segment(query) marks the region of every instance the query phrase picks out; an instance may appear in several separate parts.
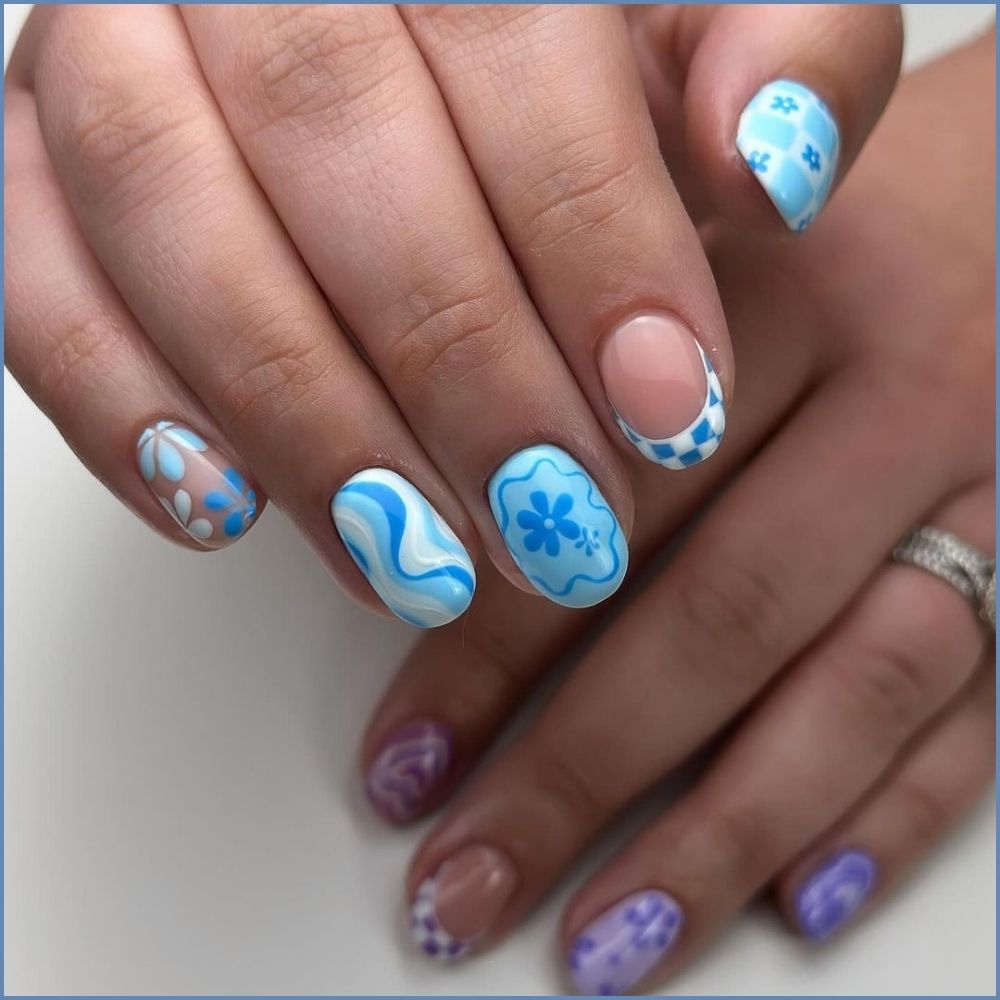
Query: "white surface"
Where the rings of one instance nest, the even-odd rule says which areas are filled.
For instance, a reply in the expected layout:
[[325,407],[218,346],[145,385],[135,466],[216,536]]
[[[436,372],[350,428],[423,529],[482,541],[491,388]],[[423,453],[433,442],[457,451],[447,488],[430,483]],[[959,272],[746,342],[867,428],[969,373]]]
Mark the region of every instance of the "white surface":
[[[408,629],[366,615],[345,601],[283,517],[270,509],[247,542],[226,553],[201,558],[166,545],[128,514],[85,471],[10,378],[6,377],[5,993],[547,993],[560,990],[554,942],[560,904],[584,872],[580,869],[506,946],[459,969],[444,970],[410,954],[399,934],[400,877],[421,831],[392,832],[371,817],[361,799],[353,755],[367,712],[413,637]],[[694,969],[669,985],[671,992],[698,994],[994,994],[994,827],[992,806],[985,803],[973,819],[888,905],[835,947],[811,953],[783,931],[763,907],[745,915]],[[989,20],[991,8],[941,5],[908,11],[916,55],[946,45]],[[4,10],[7,29],[24,15],[15,4]]]

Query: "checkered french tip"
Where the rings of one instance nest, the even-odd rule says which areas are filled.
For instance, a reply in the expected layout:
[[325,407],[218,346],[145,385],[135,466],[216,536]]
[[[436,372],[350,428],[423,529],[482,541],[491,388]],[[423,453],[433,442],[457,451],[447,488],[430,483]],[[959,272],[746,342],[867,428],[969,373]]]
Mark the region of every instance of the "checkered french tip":
[[640,434],[626,423],[618,411],[613,412],[620,428],[627,438],[644,457],[669,469],[682,470],[708,459],[719,448],[725,429],[726,416],[722,390],[718,377],[703,349],[697,345],[705,373],[706,385],[705,400],[701,410],[688,426],[678,433],[662,439],[651,439]]
[[737,149],[791,231],[801,232],[808,228],[825,204],[836,174],[840,145],[839,129],[830,108],[811,89],[793,80],[780,79],[765,84],[747,105],[740,117],[736,140]]

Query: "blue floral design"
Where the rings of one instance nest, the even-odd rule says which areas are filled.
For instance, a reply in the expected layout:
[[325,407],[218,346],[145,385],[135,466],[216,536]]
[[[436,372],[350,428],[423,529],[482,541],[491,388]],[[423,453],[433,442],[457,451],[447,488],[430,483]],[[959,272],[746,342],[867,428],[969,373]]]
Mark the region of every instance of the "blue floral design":
[[567,493],[562,493],[557,496],[550,509],[549,499],[544,491],[538,490],[531,493],[530,500],[534,510],[521,510],[517,516],[517,524],[528,532],[524,539],[524,546],[530,552],[535,552],[544,545],[546,554],[553,557],[558,556],[560,549],[560,535],[570,540],[580,537],[580,525],[566,517],[573,506],[573,497]]
[[591,556],[600,548],[599,535],[599,531],[585,526],[582,529],[581,536],[575,543],[574,547],[577,549],[584,549],[587,556]]
[[799,106],[792,97],[780,95],[775,95],[770,106],[771,110],[781,111],[789,115],[793,110],[798,110]]
[[192,431],[168,421],[158,421],[155,426],[146,428],[138,441],[140,471],[146,481],[151,482],[158,471],[163,477],[172,482],[179,482],[184,478],[186,467],[183,455],[183,450],[203,452],[207,449],[206,443]]
[[810,171],[818,172],[821,168],[821,162],[820,153],[811,144],[807,144],[802,153],[802,159],[808,164]]
[[768,163],[771,158],[771,154],[767,152],[762,153],[756,150],[751,152],[746,161],[752,171],[760,173],[766,173],[768,168]]
[[256,516],[256,498],[255,491],[249,488],[247,482],[237,470],[230,467],[223,472],[226,485],[226,490],[210,490],[203,498],[204,505],[207,509],[215,511],[228,511],[223,524],[224,533],[230,537],[236,537],[246,529]]

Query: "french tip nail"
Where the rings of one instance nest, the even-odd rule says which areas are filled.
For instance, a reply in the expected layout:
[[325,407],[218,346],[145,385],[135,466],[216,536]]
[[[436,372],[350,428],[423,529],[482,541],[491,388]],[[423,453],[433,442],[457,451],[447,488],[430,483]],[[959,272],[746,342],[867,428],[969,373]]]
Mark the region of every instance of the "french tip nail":
[[257,513],[257,497],[255,491],[227,457],[190,428],[176,421],[160,420],[147,425],[136,441],[136,457],[139,473],[149,489],[177,525],[195,542],[208,549],[224,548],[241,538],[255,521]]
[[334,525],[347,550],[384,604],[402,621],[421,628],[439,627],[457,619],[468,609],[475,591],[476,579],[473,562],[458,537],[420,491],[396,472],[385,468],[370,468],[356,473],[335,493],[330,506]]
[[518,877],[512,862],[500,850],[484,845],[465,847],[441,865],[436,872],[421,883],[411,904],[410,917],[410,933],[415,944],[425,956],[436,961],[453,962],[467,956],[494,925],[516,889]]
[[453,739],[449,728],[433,720],[420,720],[408,724],[392,733],[366,772],[365,785],[368,798],[375,811],[388,822],[398,824],[409,822],[418,816],[446,779],[453,756]]
[[878,872],[876,862],[867,852],[856,849],[846,849],[832,855],[821,863],[802,883],[795,895],[795,911],[798,924],[805,937],[817,942],[823,941],[840,931],[863,905],[875,887]]
[[519,569],[538,592],[559,605],[575,608],[590,607],[607,599],[621,586],[628,564],[628,545],[617,518],[588,471],[563,449],[549,443],[527,447],[508,458],[491,478],[488,489],[491,508],[503,540]]
[[673,897],[659,890],[644,890],[629,895],[603,912],[584,928],[574,941],[568,959],[569,973],[577,992],[583,995],[620,995],[629,991],[646,977],[675,944],[684,922],[683,909]]
[[614,330],[605,341],[598,361],[602,380],[617,423],[625,438],[647,459],[668,469],[679,470],[701,463],[713,455],[721,443],[725,428],[725,405],[718,377],[706,354],[689,329],[675,317],[657,312],[632,318]]
[[809,227],[826,203],[836,174],[840,142],[839,129],[831,111],[816,93],[804,85],[793,80],[779,79],[765,84],[749,102],[740,117],[736,140],[737,149],[789,229],[800,233]]

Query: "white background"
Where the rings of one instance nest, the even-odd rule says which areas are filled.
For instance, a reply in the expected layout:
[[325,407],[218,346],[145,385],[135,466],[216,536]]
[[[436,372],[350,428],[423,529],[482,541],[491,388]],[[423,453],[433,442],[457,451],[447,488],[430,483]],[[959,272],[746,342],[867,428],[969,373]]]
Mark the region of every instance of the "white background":
[[[409,629],[360,612],[343,598],[282,515],[270,508],[248,541],[223,554],[200,558],[163,543],[94,482],[11,379],[6,376],[5,993],[546,993],[562,991],[554,940],[557,917],[569,890],[617,840],[610,836],[506,945],[458,969],[441,969],[410,953],[399,930],[401,875],[422,831],[393,832],[372,818],[362,801],[353,756],[368,711],[414,636]],[[694,969],[669,985],[672,992],[720,994],[994,994],[994,815],[986,802],[969,824],[876,915],[833,947],[812,952],[783,931],[771,911],[761,906],[740,919]],[[908,62],[950,45],[990,21],[991,5],[909,7]],[[4,8],[7,51],[25,13],[23,4]]]

